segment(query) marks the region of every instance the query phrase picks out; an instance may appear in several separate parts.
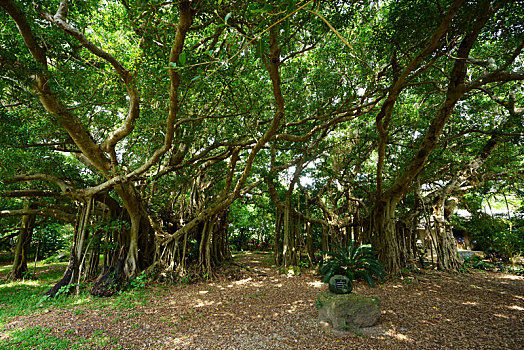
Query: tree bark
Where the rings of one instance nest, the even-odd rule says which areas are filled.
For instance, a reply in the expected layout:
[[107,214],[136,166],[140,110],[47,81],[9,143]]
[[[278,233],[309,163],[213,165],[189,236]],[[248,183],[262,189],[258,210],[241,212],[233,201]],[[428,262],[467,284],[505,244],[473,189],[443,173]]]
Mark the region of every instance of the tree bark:
[[[27,255],[29,251],[32,238],[34,225],[36,217],[37,216],[30,214],[26,215],[23,215],[21,228],[18,237],[13,264],[12,268],[7,277],[8,279],[12,280],[16,280],[25,278],[28,272],[27,261]],[[32,205],[26,202],[24,205],[24,209],[31,209]]]
[[81,213],[76,225],[73,240],[73,244],[68,265],[61,280],[57,282],[54,286],[44,294],[49,296],[55,297],[62,287],[78,282],[83,254],[84,254],[84,244],[87,233],[87,227],[93,203],[93,199],[90,199],[83,203]]
[[282,214],[278,208],[276,210],[275,224],[275,228],[274,251],[274,264],[278,266],[280,266],[282,262],[282,246],[281,242],[282,228],[283,212]]
[[370,230],[369,234],[373,247],[377,250],[378,258],[384,265],[387,271],[392,274],[399,274],[404,266],[403,262],[401,260],[401,256],[399,248],[399,239],[397,235],[395,215],[395,211],[397,204],[395,200],[384,200],[377,203],[371,211],[370,224]]
[[433,207],[433,213],[434,229],[436,245],[435,247],[437,255],[437,268],[440,270],[458,270],[461,265],[457,252],[457,248],[452,231],[447,219],[445,204],[447,198],[445,197],[439,200]]

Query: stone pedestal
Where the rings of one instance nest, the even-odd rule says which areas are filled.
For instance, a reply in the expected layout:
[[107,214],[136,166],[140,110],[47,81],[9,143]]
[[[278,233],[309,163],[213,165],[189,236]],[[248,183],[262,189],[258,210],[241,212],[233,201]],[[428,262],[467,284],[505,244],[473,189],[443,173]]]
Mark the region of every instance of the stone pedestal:
[[374,298],[353,294],[335,294],[328,291],[318,295],[317,304],[319,307],[319,321],[323,323],[327,323],[332,326],[335,331],[348,331],[357,332],[362,328],[370,327],[376,324],[381,314],[380,302],[378,298]]

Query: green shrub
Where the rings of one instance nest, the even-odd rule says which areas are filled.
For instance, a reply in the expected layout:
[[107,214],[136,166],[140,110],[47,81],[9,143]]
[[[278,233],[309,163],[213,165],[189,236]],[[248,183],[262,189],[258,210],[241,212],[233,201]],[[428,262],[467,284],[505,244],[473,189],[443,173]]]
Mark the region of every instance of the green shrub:
[[135,278],[128,281],[128,289],[135,290],[139,290],[144,288],[148,278],[144,270],[143,272],[136,277]]
[[474,256],[470,257],[465,257],[464,259],[464,263],[463,263],[465,268],[472,268],[480,270],[486,270],[490,271],[495,269],[495,266],[491,264],[484,261],[483,260],[480,256]]
[[524,252],[524,221],[517,216],[515,216],[510,220],[504,218],[496,217],[482,213],[475,213],[471,219],[454,218],[454,226],[464,229],[477,243],[479,249],[485,251],[494,251],[494,255],[498,255],[506,260],[518,254]]
[[330,244],[334,250],[322,252],[330,257],[327,261],[323,261],[320,266],[319,272],[323,275],[322,282],[328,282],[332,276],[339,274],[347,276],[350,280],[354,280],[358,277],[362,277],[370,286],[374,286],[374,281],[373,276],[379,280],[383,279],[385,275],[384,271],[384,267],[377,259],[371,245],[367,244],[357,245],[352,239],[347,248],[342,247],[334,244]]

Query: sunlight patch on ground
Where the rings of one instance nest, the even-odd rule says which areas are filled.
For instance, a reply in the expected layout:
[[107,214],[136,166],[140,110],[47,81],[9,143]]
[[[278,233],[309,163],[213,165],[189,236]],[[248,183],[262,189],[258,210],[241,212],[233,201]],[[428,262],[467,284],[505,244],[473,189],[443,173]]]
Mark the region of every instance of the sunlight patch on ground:
[[84,299],[80,297],[76,297],[78,298],[71,304],[74,305],[82,305],[86,303],[88,303],[92,301],[90,298]]
[[12,269],[12,265],[5,265],[0,267],[0,272],[2,273],[10,271]]
[[251,276],[250,278],[239,280],[232,283],[235,285],[242,285],[246,284],[251,281],[252,281],[252,280]]
[[412,342],[413,340],[409,337],[408,336],[401,333],[398,333],[393,330],[390,330],[386,332],[386,334],[401,341],[403,341]]
[[199,308],[201,307],[214,305],[216,303],[213,301],[205,301],[203,300],[198,303],[199,304],[194,305],[194,307]]
[[183,335],[183,336],[176,338],[171,342],[172,345],[176,345],[181,346],[188,345],[192,344],[188,335]]
[[472,287],[470,288],[479,289],[483,289],[483,288],[472,284],[468,286]]
[[36,287],[40,286],[40,281],[36,280],[24,280],[20,281],[15,281],[0,285],[0,289],[6,288],[10,288],[18,286],[29,286]]
[[320,281],[316,281],[314,282],[308,282],[308,285],[312,285],[310,286],[317,288],[323,288],[321,287],[325,284],[324,283]]
[[524,311],[524,308],[516,305],[511,305],[513,306],[507,306],[507,308],[514,310],[520,311]]
[[503,279],[518,280],[524,280],[524,276],[521,276],[515,275],[506,274],[499,277],[499,278]]

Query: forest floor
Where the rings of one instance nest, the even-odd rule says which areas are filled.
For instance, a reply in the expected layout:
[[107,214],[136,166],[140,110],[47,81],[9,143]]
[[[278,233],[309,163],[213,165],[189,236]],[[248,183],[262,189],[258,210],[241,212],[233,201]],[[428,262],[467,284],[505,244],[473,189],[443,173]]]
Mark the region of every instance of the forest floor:
[[363,334],[336,335],[319,325],[316,297],[328,288],[312,270],[303,270],[300,276],[290,277],[278,274],[268,254],[249,254],[235,257],[236,265],[223,269],[217,279],[210,282],[173,285],[153,283],[141,289],[123,293],[111,298],[95,298],[84,292],[78,297],[59,297],[57,302],[33,296],[10,308],[20,308],[19,312],[8,312],[9,298],[13,298],[24,289],[8,284],[0,284],[0,349],[41,348],[60,349],[78,348],[109,349],[147,348],[180,349],[434,349],[524,349],[524,278],[508,274],[478,271],[462,274],[456,274],[431,271],[409,274],[372,288],[361,282],[355,284],[354,293],[380,297],[382,311],[378,325]]

